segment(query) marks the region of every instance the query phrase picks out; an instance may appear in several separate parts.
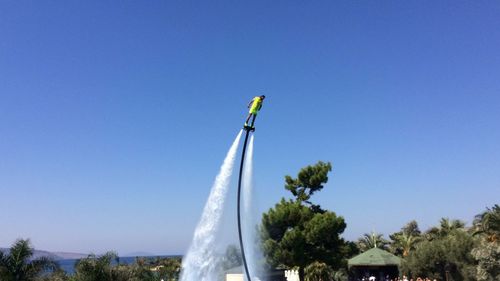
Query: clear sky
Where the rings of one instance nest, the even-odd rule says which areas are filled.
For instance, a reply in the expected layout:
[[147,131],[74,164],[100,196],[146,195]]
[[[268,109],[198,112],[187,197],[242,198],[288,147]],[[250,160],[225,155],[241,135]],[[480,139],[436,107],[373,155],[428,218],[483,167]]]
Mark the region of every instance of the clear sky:
[[423,229],[436,224],[441,217],[459,218],[470,223],[474,215],[499,202],[500,192],[500,2],[494,1],[237,1],[1,1],[0,6],[0,246],[8,246],[18,237],[30,238],[38,249],[81,252],[116,250],[122,254],[137,251],[168,254],[185,253],[213,181],[226,152],[245,119],[247,102],[255,95],[266,94],[267,98],[256,124],[255,143],[255,179],[260,211],[269,209],[285,195],[283,175],[295,175],[301,167],[322,160],[334,163],[328,186],[312,199],[345,218],[348,226],[343,236],[350,240],[373,230],[388,235],[415,218]]

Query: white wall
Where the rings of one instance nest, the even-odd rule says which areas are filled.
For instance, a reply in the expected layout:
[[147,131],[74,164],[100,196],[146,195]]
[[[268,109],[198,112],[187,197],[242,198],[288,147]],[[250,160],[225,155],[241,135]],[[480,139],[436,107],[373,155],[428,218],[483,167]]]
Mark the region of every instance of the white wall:
[[299,277],[298,270],[286,270],[285,272],[285,276],[287,280],[288,281],[300,281]]
[[226,281],[244,281],[243,276],[243,274],[226,274]]

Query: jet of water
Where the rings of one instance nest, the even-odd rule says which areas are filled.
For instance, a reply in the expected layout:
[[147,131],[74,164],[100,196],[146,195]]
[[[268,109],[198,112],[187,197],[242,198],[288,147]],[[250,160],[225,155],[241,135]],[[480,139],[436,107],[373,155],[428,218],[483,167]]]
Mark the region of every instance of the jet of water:
[[200,220],[196,228],[192,242],[189,249],[182,262],[181,281],[213,281],[217,279],[217,255],[215,252],[215,238],[219,226],[225,200],[227,193],[230,180],[233,170],[238,145],[243,131],[240,131],[228,152],[213,185],[209,196],[206,203]]

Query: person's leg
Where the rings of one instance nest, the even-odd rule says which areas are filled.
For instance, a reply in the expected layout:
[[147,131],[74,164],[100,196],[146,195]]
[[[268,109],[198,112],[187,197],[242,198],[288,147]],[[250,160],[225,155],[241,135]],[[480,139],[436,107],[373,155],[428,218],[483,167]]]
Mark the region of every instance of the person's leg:
[[250,119],[252,115],[252,113],[249,113],[249,114],[246,120],[245,125],[246,126],[247,126]]
[[254,113],[252,122],[251,127],[253,128],[254,127],[254,123],[256,118],[256,113],[255,115]]

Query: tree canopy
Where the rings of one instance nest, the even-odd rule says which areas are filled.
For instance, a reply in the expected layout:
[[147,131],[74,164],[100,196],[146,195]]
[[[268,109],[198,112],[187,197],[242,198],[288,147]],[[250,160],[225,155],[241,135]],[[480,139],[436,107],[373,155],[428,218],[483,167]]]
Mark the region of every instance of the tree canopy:
[[285,177],[285,188],[291,192],[295,199],[283,199],[262,216],[261,232],[264,254],[270,266],[289,268],[298,266],[302,279],[305,267],[314,262],[324,263],[333,269],[338,269],[345,264],[345,257],[351,253],[353,247],[345,241],[340,236],[347,227],[343,217],[337,215],[333,212],[322,209],[319,205],[315,205],[310,199],[313,194],[322,189],[328,180],[328,173],[331,169],[331,164],[319,161],[316,165],[308,166],[300,170],[296,179],[289,176]]
[[403,257],[407,257],[411,251],[415,249],[416,244],[421,241],[421,232],[416,221],[412,220],[413,221],[408,222],[405,226],[401,228],[401,231],[394,233],[389,236],[392,241],[390,245],[390,249],[394,254],[399,255]]
[[298,174],[297,178],[293,178],[289,175],[285,176],[285,189],[289,190],[293,195],[296,199],[296,201],[301,203],[303,202],[308,204],[314,208],[319,206],[314,205],[309,201],[311,197],[316,191],[320,191],[328,181],[328,174],[332,169],[331,163],[319,161],[316,165],[309,165],[301,169]]
[[7,254],[0,251],[0,280],[5,281],[32,281],[41,276],[41,274],[48,270],[52,270],[53,271],[58,269],[58,264],[54,261],[46,257],[41,257],[36,259],[32,259],[33,254],[33,250],[29,239],[19,239],[12,245]]
[[374,248],[387,249],[387,246],[390,242],[385,239],[384,239],[382,234],[373,232],[371,233],[367,233],[363,234],[363,236],[358,239],[357,243],[356,243],[361,252],[364,252],[370,249]]
[[431,240],[425,240],[419,243],[414,251],[409,254],[403,267],[403,271],[412,276],[425,276],[431,278],[444,279],[447,271],[452,280],[460,281],[476,280],[474,276],[474,266],[475,262],[471,252],[474,246],[474,242],[471,235],[464,231],[456,231],[448,235]]
[[477,280],[481,281],[500,280],[500,206],[496,204],[490,209],[489,208],[484,212],[476,216],[473,223],[473,236],[477,238],[476,245],[472,251],[472,255],[477,260],[476,273]]

